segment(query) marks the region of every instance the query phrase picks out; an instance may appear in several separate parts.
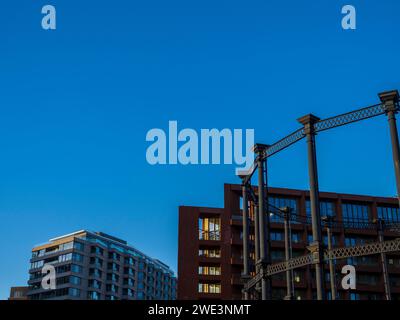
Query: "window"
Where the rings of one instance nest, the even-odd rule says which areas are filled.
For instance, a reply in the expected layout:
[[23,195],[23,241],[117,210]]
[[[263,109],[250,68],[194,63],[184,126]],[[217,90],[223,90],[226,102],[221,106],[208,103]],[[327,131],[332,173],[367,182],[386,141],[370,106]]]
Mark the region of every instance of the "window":
[[304,274],[300,271],[295,270],[293,273],[293,281],[296,283],[300,283],[303,275]]
[[132,267],[135,263],[135,260],[131,257],[127,257],[124,259],[124,263],[127,264],[132,265]]
[[80,295],[80,290],[75,288],[69,288],[69,295],[75,297],[79,297]]
[[123,291],[123,295],[131,297],[135,296],[134,295],[134,291],[132,289],[128,288],[124,288]]
[[144,295],[143,292],[139,291],[141,292],[137,292],[137,299],[139,300],[143,300],[144,299]]
[[80,285],[81,283],[81,278],[79,277],[74,276],[70,276],[69,281],[72,284],[76,285]]
[[44,260],[38,260],[40,261],[32,262],[31,265],[31,269],[39,268],[43,266],[44,264]]
[[73,242],[67,242],[69,243],[60,244],[58,248],[59,249],[54,251],[61,251],[68,250],[73,248]]
[[217,294],[221,293],[221,284],[219,283],[204,283],[200,282],[198,286],[198,292],[201,293],[217,293]]
[[71,271],[75,273],[81,273],[82,271],[82,267],[78,265],[72,264],[71,265]]
[[345,245],[348,246],[362,245],[376,241],[375,238],[357,236],[346,236],[345,239]]
[[74,248],[75,249],[81,251],[85,250],[84,249],[84,244],[80,242],[74,242],[73,246]]
[[103,264],[103,260],[97,257],[90,257],[90,264],[94,265],[101,268]]
[[94,291],[88,291],[88,299],[91,300],[100,300],[100,294],[98,292]]
[[139,267],[139,270],[144,270],[145,264],[144,266],[144,262],[140,261],[142,262],[139,262],[139,266],[138,264]]
[[119,267],[120,268],[118,264],[114,263],[108,263],[108,269],[111,270],[115,271],[119,271]]
[[77,253],[73,253],[72,256],[72,260],[78,262],[83,262],[83,256],[81,254]]
[[355,221],[356,222],[367,222],[369,219],[369,206],[367,205],[355,204],[343,203],[342,206],[342,211],[343,219],[345,227],[352,227]]
[[204,218],[200,218],[199,221],[199,239],[202,240],[220,240],[220,228],[221,222],[220,218],[210,218],[206,217]]
[[220,266],[216,266],[202,265],[203,266],[199,266],[199,268],[198,273],[201,275],[220,275],[221,273],[221,268]]
[[347,264],[356,265],[364,265],[375,266],[379,263],[378,258],[378,256],[374,255],[371,255],[367,256],[363,256],[348,258],[347,260]]
[[[336,237],[332,235],[331,240],[332,246],[333,248],[336,244]],[[328,246],[328,238],[325,234],[325,236],[323,236],[323,241],[324,245]]]
[[358,273],[356,274],[357,282],[358,284],[367,285],[375,285],[377,284],[379,280],[377,276],[373,274],[362,274]]
[[[294,212],[297,212],[297,203],[296,199],[290,198],[278,197],[274,197],[272,196],[268,198],[268,200],[269,204],[280,209],[280,208],[287,207],[291,208]],[[270,222],[279,223],[283,223],[283,218],[279,216],[274,214],[270,214]],[[296,223],[296,221],[292,221],[292,223]]]
[[94,246],[91,246],[91,253],[94,254],[103,255],[104,251],[102,248]]
[[385,220],[387,222],[400,222],[400,212],[399,208],[392,207],[378,206],[377,210],[378,212],[378,218]]
[[[326,216],[334,216],[336,215],[335,210],[335,203],[331,201],[325,201],[327,200],[323,201],[320,201],[320,215],[321,217]],[[311,209],[310,200],[306,200],[306,215],[309,217],[311,217]]]
[[400,287],[400,276],[396,275],[390,275],[390,285],[393,287]]
[[108,273],[107,276],[107,280],[110,281],[118,282],[119,280],[119,275],[112,273]]
[[98,269],[94,268],[90,268],[89,271],[89,276],[100,277],[100,279],[102,275],[102,271]]
[[271,232],[270,237],[271,235],[271,240],[274,241],[284,241],[284,234],[281,232]]
[[72,253],[67,253],[69,254],[60,255],[58,258],[58,262],[63,262],[72,260]]
[[94,279],[90,279],[89,281],[88,279],[88,286],[92,288],[99,289],[101,289],[102,283],[98,280]]
[[221,256],[221,250],[218,248],[217,247],[213,248],[199,249],[199,256],[201,257],[216,258],[220,258]]
[[293,232],[292,235],[292,242],[295,243],[299,243],[301,242],[302,234],[297,232]]
[[143,280],[144,278],[144,273],[142,272],[138,272],[138,280]]
[[120,254],[114,252],[110,252],[109,251],[108,258],[111,259],[119,261],[120,259]]
[[125,285],[132,286],[133,288],[134,284],[134,279],[130,278],[124,278],[123,284]]
[[356,293],[350,293],[350,300],[360,300],[360,294]]
[[135,272],[134,274],[134,269],[132,268],[125,267],[124,270],[124,274],[126,274],[134,276]]
[[118,287],[117,285],[113,284],[107,284],[106,286],[106,290],[110,292],[117,293],[119,288]]

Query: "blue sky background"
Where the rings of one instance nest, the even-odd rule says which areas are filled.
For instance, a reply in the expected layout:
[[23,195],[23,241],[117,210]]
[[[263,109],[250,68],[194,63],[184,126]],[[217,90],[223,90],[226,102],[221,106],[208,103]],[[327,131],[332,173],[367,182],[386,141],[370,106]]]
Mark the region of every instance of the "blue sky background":
[[[298,128],[297,118],[311,111],[322,118],[378,103],[378,92],[400,87],[399,38],[399,1],[350,1],[357,8],[357,31],[341,30],[341,8],[348,1],[213,1],[153,0],[149,1],[7,0],[0,4],[0,298],[7,298],[10,286],[25,285],[28,278],[30,251],[33,246],[55,236],[81,229],[100,230],[122,238],[146,253],[167,263],[176,271],[178,205],[223,206],[223,182],[237,183],[233,166],[151,166],[146,163],[146,132],[152,128],[167,128],[169,120],[177,120],[180,128],[254,128],[257,142],[270,143]],[[319,134],[317,142],[321,190],[390,196],[396,195],[387,122],[384,116],[371,120]],[[270,185],[307,189],[308,183],[304,141],[270,159]],[[41,27],[41,6],[52,3],[57,8],[57,31],[44,31]]]

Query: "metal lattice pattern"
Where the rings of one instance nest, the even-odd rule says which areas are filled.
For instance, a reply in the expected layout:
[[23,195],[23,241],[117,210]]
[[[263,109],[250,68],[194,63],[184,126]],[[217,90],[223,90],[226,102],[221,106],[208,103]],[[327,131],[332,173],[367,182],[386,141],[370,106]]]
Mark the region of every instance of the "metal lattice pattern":
[[305,137],[304,130],[304,128],[302,128],[298,130],[280,140],[269,147],[266,151],[266,156],[269,157],[278,152],[286,148],[300,140]]
[[[314,128],[315,132],[318,132],[341,126],[370,118],[381,115],[385,113],[385,106],[382,104],[375,105],[360,109],[347,113],[340,115],[321,120],[314,124]],[[287,136],[270,146],[266,151],[266,157],[269,157],[279,152],[293,144],[299,141],[305,137],[305,133],[304,128],[300,128],[300,129]],[[257,168],[254,161],[253,167],[252,167],[247,174],[246,182],[250,181],[251,178]],[[397,110],[399,107],[397,104]]]
[[[400,251],[400,238],[382,242],[377,242],[349,247],[336,248],[330,251],[325,250],[324,255],[324,260],[345,259],[350,257],[363,256],[382,253],[393,252]],[[261,271],[244,285],[244,289],[248,290],[254,286],[265,276],[270,276],[275,274],[302,267],[315,263],[313,254],[309,254],[298,257],[292,259],[267,266],[265,271]]]
[[248,290],[254,286],[261,280],[263,275],[262,275],[261,271],[260,273],[258,273],[251,279],[246,283],[245,282],[244,289],[247,290]]
[[389,223],[385,223],[385,229],[391,232],[393,232],[400,233],[400,223],[396,222],[393,222]]
[[267,266],[266,275],[267,276],[269,276],[289,270],[305,266],[314,263],[314,259],[313,254],[310,254],[306,255],[290,259],[290,260],[274,264]]
[[363,256],[381,253],[400,251],[400,239],[395,239],[395,240],[380,242],[376,242],[363,245],[354,246],[350,247],[336,248],[330,251],[325,251],[325,260],[338,259],[344,259],[350,257]]
[[347,113],[326,119],[320,121],[315,124],[314,128],[316,132],[327,130],[336,127],[345,125],[351,123],[374,117],[385,113],[384,104],[379,104],[377,105],[371,106]]

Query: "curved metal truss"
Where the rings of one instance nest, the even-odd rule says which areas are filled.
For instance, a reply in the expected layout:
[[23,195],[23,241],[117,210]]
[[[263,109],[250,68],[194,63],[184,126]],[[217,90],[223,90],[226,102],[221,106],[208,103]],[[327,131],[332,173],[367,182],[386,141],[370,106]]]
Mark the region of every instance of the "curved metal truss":
[[[266,252],[263,250],[257,265],[257,274],[248,281],[248,270],[243,276],[244,281],[245,299],[249,289],[253,288],[261,281],[262,299],[267,299],[271,285],[266,282],[272,275],[287,271],[287,281],[290,282],[290,270],[314,264],[316,272],[317,299],[324,299],[323,276],[325,262],[329,262],[332,280],[334,272],[333,260],[377,254],[381,254],[382,267],[384,279],[386,298],[390,301],[390,290],[385,253],[400,251],[400,238],[388,241],[383,241],[383,229],[392,232],[400,233],[400,223],[383,223],[382,219],[373,222],[347,219],[340,221],[335,221],[330,217],[320,220],[318,202],[318,176],[316,168],[315,133],[386,114],[388,115],[393,153],[394,164],[400,163],[400,150],[395,115],[399,110],[399,94],[397,90],[384,92],[379,94],[381,103],[325,119],[321,120],[317,117],[311,114],[302,117],[298,120],[304,126],[271,145],[256,144],[254,149],[258,156],[246,176],[241,176],[244,190],[249,196],[249,200],[258,205],[259,228],[263,228],[262,217],[266,214],[266,227],[269,228],[269,217],[271,213],[283,219],[285,228],[285,261],[271,264],[270,252],[265,261]],[[312,202],[312,217],[297,215],[292,208],[279,209],[268,203],[268,195],[263,193],[267,190],[267,179],[266,162],[267,158],[283,150],[301,140],[307,136],[310,188],[310,198]],[[339,248],[332,248],[331,241],[331,230],[337,228],[378,230],[378,242]],[[290,240],[290,221],[308,225],[312,225],[314,240],[308,248],[309,253],[300,257],[292,258],[288,251],[291,247]],[[251,179],[255,171],[262,169],[263,173],[258,175],[258,189],[263,195],[260,199],[251,185]],[[328,239],[328,249],[324,250],[320,237],[321,230],[323,226],[327,227]],[[399,201],[400,201],[400,168],[395,164],[396,181]],[[331,281],[332,298],[335,294],[335,286]],[[261,235],[260,245],[264,240],[266,235]],[[289,291],[288,298],[292,295]]]
[[333,117],[318,121],[314,126],[315,132],[318,132],[345,125],[381,115],[385,113],[385,108],[383,104],[379,104],[364,108]]
[[[317,121],[314,125],[315,132],[319,132],[346,125],[352,123],[375,117],[386,113],[385,104],[381,103],[353,111]],[[305,137],[305,132],[304,128],[300,128],[292,133],[271,145],[266,150],[265,158],[267,158],[283,150],[301,140]],[[257,162],[255,161],[247,177],[246,182],[250,181],[251,178],[257,168]],[[399,105],[395,104],[396,111],[399,111]]]

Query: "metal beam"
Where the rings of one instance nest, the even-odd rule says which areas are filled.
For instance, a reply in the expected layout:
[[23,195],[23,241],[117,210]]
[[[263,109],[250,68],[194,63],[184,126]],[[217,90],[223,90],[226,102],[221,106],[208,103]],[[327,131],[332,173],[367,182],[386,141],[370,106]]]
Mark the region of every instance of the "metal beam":
[[315,135],[316,133],[314,127],[315,123],[319,121],[319,118],[311,114],[308,114],[298,119],[298,122],[304,125],[304,133],[306,134],[308,155],[308,168],[310,191],[310,201],[312,224],[313,245],[315,253],[317,257],[315,264],[316,287],[317,291],[317,300],[325,300],[326,294],[325,289],[324,266],[324,262],[322,256],[323,255],[322,230],[320,214],[319,194],[317,161],[316,154]]

